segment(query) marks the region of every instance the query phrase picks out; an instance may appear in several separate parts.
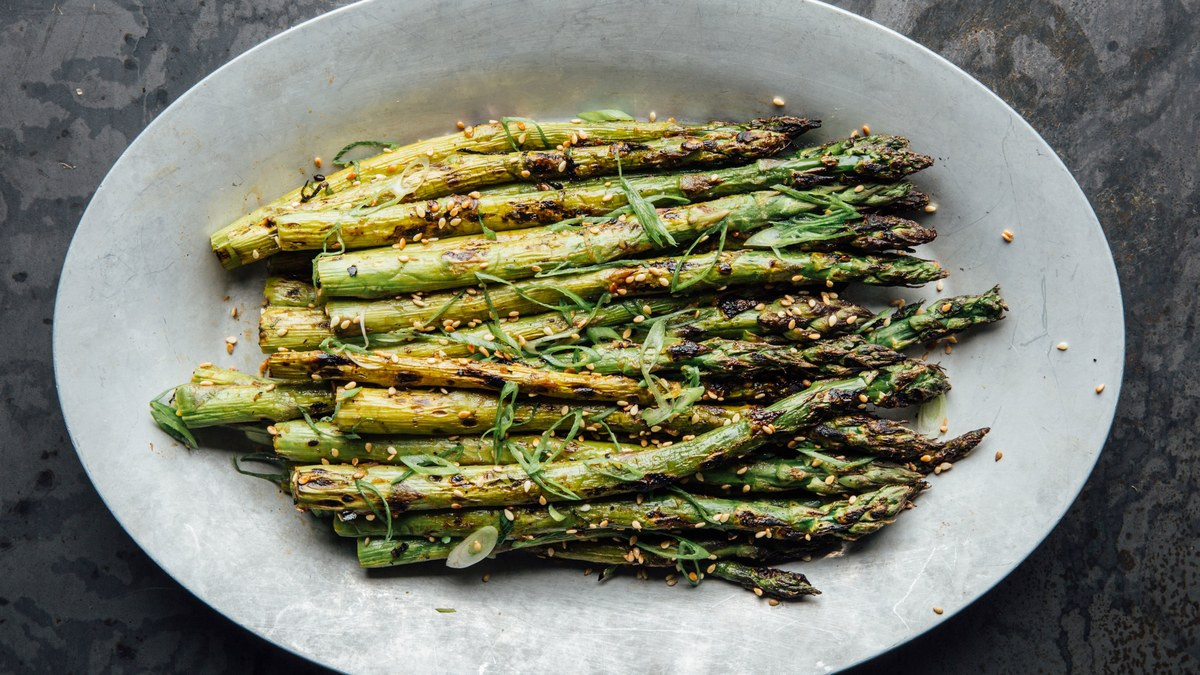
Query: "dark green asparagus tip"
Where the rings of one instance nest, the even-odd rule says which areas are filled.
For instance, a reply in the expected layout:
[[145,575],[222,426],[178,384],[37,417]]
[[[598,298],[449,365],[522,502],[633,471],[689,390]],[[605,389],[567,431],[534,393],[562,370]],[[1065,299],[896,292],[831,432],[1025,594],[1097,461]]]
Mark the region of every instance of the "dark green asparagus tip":
[[956,438],[947,441],[935,455],[929,465],[936,466],[944,462],[955,462],[963,458],[982,442],[984,438],[990,431],[990,427],[986,427],[967,432]]
[[759,118],[751,121],[747,126],[760,129],[782,133],[794,137],[821,126],[820,120],[788,116],[776,116],[767,118]]
[[912,220],[890,215],[868,214],[860,221],[854,224],[855,231],[861,235],[861,240],[857,240],[853,243],[869,250],[885,251],[890,250],[906,250],[932,241],[936,236],[936,231]]
[[731,561],[722,561],[717,563],[713,574],[727,580],[741,585],[748,590],[758,589],[755,593],[768,597],[786,600],[792,600],[813,595],[819,595],[820,591],[812,586],[804,575],[771,567],[754,567]]

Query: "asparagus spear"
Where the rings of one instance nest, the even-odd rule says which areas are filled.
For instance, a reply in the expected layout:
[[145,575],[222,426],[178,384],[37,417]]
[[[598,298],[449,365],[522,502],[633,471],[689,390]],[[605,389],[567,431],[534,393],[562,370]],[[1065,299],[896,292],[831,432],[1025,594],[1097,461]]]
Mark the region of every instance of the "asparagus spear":
[[923,308],[923,301],[907,305],[893,312],[887,312],[862,326],[860,332],[867,333],[867,339],[876,344],[886,345],[898,351],[918,343],[933,341],[978,325],[990,323],[1000,320],[1007,308],[996,286],[982,295],[952,297],[936,301],[927,309]]
[[705,485],[716,486],[723,492],[775,492],[801,490],[823,495],[836,495],[870,490],[885,485],[916,485],[923,475],[898,465],[871,457],[838,459],[820,454],[819,449],[811,445],[804,445],[797,449],[813,454],[792,459],[772,458],[735,463],[703,473]]
[[404,293],[471,286],[478,283],[477,272],[510,281],[532,277],[552,260],[560,270],[604,263],[662,247],[667,242],[690,242],[720,223],[733,236],[750,233],[773,221],[791,221],[796,229],[804,230],[821,249],[840,244],[867,250],[893,249],[897,239],[909,239],[914,245],[932,239],[933,231],[905,219],[868,214],[858,221],[794,220],[811,208],[811,203],[778,192],[757,192],[720,198],[712,201],[658,210],[653,222],[643,223],[639,217],[621,217],[592,225],[537,228],[500,233],[490,237],[457,237],[400,251],[390,247],[320,257],[315,263],[315,278],[325,293],[335,296],[378,298]]
[[[856,281],[873,285],[915,286],[945,277],[946,273],[936,262],[909,256],[871,256],[816,252],[776,254],[762,251],[740,250],[698,255],[687,259],[671,257],[640,261],[571,274],[517,282],[510,286],[490,285],[488,294],[496,311],[504,316],[513,310],[523,315],[545,310],[544,304],[563,302],[565,290],[589,301],[607,292],[617,296],[640,296],[668,290],[677,269],[679,285],[689,284],[689,293],[720,287],[784,282],[811,285]],[[432,320],[451,311],[458,320],[486,319],[490,313],[483,294],[453,293],[444,292],[413,299],[388,299],[368,302],[333,298],[327,304],[328,315],[341,327],[366,323],[368,332],[380,332],[417,327],[433,330]]]
[[[614,142],[612,146],[573,148],[569,155],[565,151],[487,155],[478,153],[507,151],[509,134],[502,134],[503,144],[498,143],[495,136],[487,140],[455,135],[407,146],[358,163],[357,167],[326,175],[239,219],[212,235],[211,248],[227,270],[272,255],[280,250],[273,218],[303,208],[328,208],[336,204],[370,201],[370,196],[380,191],[378,179],[388,180],[417,162],[429,161],[431,166],[413,197],[439,196],[521,177],[521,170],[528,170],[531,176],[555,175],[560,178],[593,174],[616,159],[608,156],[612,150],[623,155],[624,166],[685,166],[692,163],[729,161],[726,155],[760,157],[776,153],[789,143],[792,137],[818,125],[804,119],[781,117],[739,125],[717,123],[694,129],[696,133],[680,138],[689,130],[643,127],[639,130],[596,127],[587,132],[586,125],[561,126],[557,131],[549,124],[540,125],[549,139],[558,138],[551,146],[567,143],[572,133],[584,132],[584,144]],[[566,160],[565,172],[556,170]],[[653,156],[655,150],[662,151],[662,156]]]
[[[873,530],[877,522],[892,522],[919,488],[919,475],[907,484],[893,484],[847,499],[826,501],[816,505],[798,501],[757,499],[747,500],[669,493],[653,494],[640,501],[622,498],[558,505],[553,511],[541,506],[510,507],[506,509],[468,509],[444,512],[413,512],[392,517],[391,528],[395,536],[462,537],[486,525],[493,525],[512,513],[510,537],[538,536],[571,530],[584,531],[591,529],[644,532],[702,529],[731,532],[769,532],[774,539],[799,540],[826,537],[854,540]],[[362,514],[345,513],[334,519],[335,532],[344,537],[385,536],[389,525],[378,518],[366,519]]]
[[196,384],[207,385],[258,385],[283,384],[281,382],[270,378],[243,373],[235,369],[218,368],[211,363],[204,363],[193,370],[191,381]]
[[830,337],[853,331],[858,323],[867,319],[871,314],[869,310],[826,293],[819,295],[786,295],[769,303],[759,303],[732,293],[717,299],[716,305],[673,320],[668,324],[668,336],[691,340],[713,337],[740,338],[749,333],[767,336],[779,336],[789,341],[800,342]]
[[[600,305],[590,311],[578,309],[548,312],[524,317],[507,317],[497,325],[510,339],[522,343],[568,338],[590,328],[619,326],[631,322],[648,308],[653,315],[673,313],[694,305],[701,305],[710,301],[710,296],[702,295],[697,297],[654,296],[637,301],[633,300],[612,302]],[[452,335],[422,334],[409,330],[396,333],[377,333],[368,335],[369,343],[387,353],[400,355],[456,357],[472,355],[481,347],[493,352],[511,348],[498,340],[495,324],[481,324],[477,319],[465,322],[456,318],[445,318],[440,326],[443,332]],[[361,344],[361,337],[350,333],[349,338],[356,344]],[[347,333],[353,328],[358,329],[356,323],[347,326]]]
[[332,397],[327,387],[283,384],[247,384],[211,385],[190,383],[175,387],[174,406],[182,422],[190,428],[251,422],[286,420],[301,417],[302,411],[317,416],[328,414],[333,410]]
[[329,318],[322,309],[312,309],[305,307],[264,307],[258,318],[258,347],[268,353],[283,349],[316,349],[328,338],[333,337],[333,332],[329,327]]
[[[731,559],[737,557],[754,559],[771,553],[763,547],[748,543],[704,540],[701,544],[709,555],[703,563],[706,571],[693,573],[698,581],[702,573],[731,581],[751,590],[757,588],[762,595],[784,599],[796,599],[802,596],[820,594],[801,574],[765,567],[752,567]],[[653,567],[675,567],[681,555],[688,555],[680,551],[678,543],[669,541],[665,547],[656,542],[645,555],[642,548],[598,541],[580,541],[564,547],[547,549],[543,556],[621,566],[635,564]],[[361,567],[372,568],[409,564],[447,557],[459,541],[445,543],[413,538],[388,540],[367,537],[358,540],[358,556]],[[579,538],[565,535],[561,537],[537,539],[536,545],[550,544]],[[525,546],[526,551],[539,552],[532,546]]]
[[[556,341],[579,333],[587,327],[611,327],[634,322],[638,315],[659,316],[675,313],[668,321],[668,336],[695,340],[710,337],[740,338],[749,333],[778,337],[791,341],[809,341],[854,331],[859,323],[874,315],[870,310],[836,298],[836,294],[806,295],[787,295],[767,303],[732,293],[712,300],[706,295],[685,297],[662,295],[600,304],[592,310],[567,309],[505,319],[500,327],[514,341]],[[455,335],[425,334],[406,329],[370,333],[364,343],[360,322],[348,318],[336,317],[347,326],[343,331],[338,324],[331,326],[344,342],[361,346],[369,345],[386,352],[414,356],[468,356],[482,346],[492,352],[510,348],[498,340],[493,326],[476,319],[462,320],[452,306],[440,319],[442,332]],[[264,351],[310,348],[331,335],[324,316],[313,313],[288,313],[290,330],[282,337],[271,326],[281,321],[279,312],[265,312],[260,321],[260,334],[270,342],[263,345]],[[695,305],[695,311],[679,314],[679,310]]]
[[[494,231],[521,229],[580,216],[601,216],[628,204],[626,193],[602,178],[565,184],[559,189],[492,192],[474,196],[458,195],[383,208],[361,216],[339,209],[305,210],[281,214],[273,218],[283,250],[319,250],[329,245],[334,234],[347,249],[390,245],[414,236],[443,238],[483,233],[485,227]],[[919,170],[925,164],[912,158],[919,157],[904,149],[898,150],[871,136],[848,143],[830,144],[782,159],[764,159],[745,166],[682,174],[633,176],[628,179],[631,188],[646,198],[665,197],[694,202],[780,185],[805,188],[812,197],[828,199],[830,194],[849,205],[876,208],[906,200],[913,192],[911,184],[815,185],[842,174],[868,180],[885,171],[893,176],[892,163],[901,163],[904,170]],[[822,208],[813,202],[810,211]]]
[[311,283],[279,276],[269,276],[265,282],[264,295],[269,305],[280,307],[290,307],[313,308],[323,304],[323,298],[320,298]]
[[399,387],[452,387],[470,389],[500,390],[508,383],[516,383],[525,393],[589,401],[646,401],[649,397],[648,392],[639,380],[616,375],[573,373],[544,369],[519,363],[501,363],[460,358],[418,357],[369,353],[332,353],[321,351],[296,352],[288,351],[269,355],[267,365],[272,376],[288,380],[335,379]]
[[[334,422],[340,428],[368,434],[451,435],[480,432],[493,426],[500,407],[497,397],[489,393],[450,389],[447,393],[424,390],[401,390],[393,394],[381,389],[362,388],[359,394],[345,401],[334,416]],[[517,429],[522,432],[547,430],[569,412],[579,409],[592,429],[601,430],[598,420],[617,432],[644,432],[651,428],[638,414],[636,407],[619,409],[609,404],[572,402],[569,406],[560,400],[525,399],[518,402],[513,412]],[[752,409],[746,406],[717,406],[698,405],[690,407],[688,416],[678,416],[661,427],[669,432],[683,434],[709,430],[737,417],[748,415]]]
[[458,473],[446,479],[434,481],[424,476],[406,481],[406,473],[393,466],[349,467],[342,465],[296,467],[293,471],[291,483],[294,498],[300,506],[318,511],[369,510],[368,504],[396,510],[422,510],[471,506],[495,506],[600,497],[650,489],[740,457],[763,444],[773,433],[790,433],[836,411],[868,402],[886,406],[903,405],[930,398],[948,389],[948,381],[938,367],[912,362],[865,373],[858,378],[825,382],[692,439],[663,447],[617,455],[610,459],[541,463],[532,474],[522,468],[460,467]]
[[386,464],[401,464],[401,458],[416,455],[438,455],[463,465],[490,465],[515,463],[513,448],[528,454],[535,452],[541,443],[562,460],[593,459],[641,448],[633,444],[625,445],[576,439],[569,441],[554,437],[526,436],[511,436],[497,454],[493,440],[476,436],[399,436],[391,437],[347,435],[330,422],[316,422],[310,426],[306,421],[296,420],[276,424],[272,439],[274,451],[291,462],[305,464],[320,463],[324,461],[350,463],[358,461]]
[[968,432],[958,437],[943,442],[923,435],[905,427],[902,422],[866,415],[853,414],[838,416],[824,421],[803,432],[802,438],[817,444],[826,450],[860,452],[885,456],[902,461],[921,461],[931,466],[956,461],[968,453],[979,444],[990,430],[986,427]]
[[788,344],[774,344],[715,338],[699,343],[684,339],[667,343],[658,354],[645,355],[642,346],[592,346],[593,357],[587,364],[593,372],[635,375],[644,367],[654,371],[675,371],[684,366],[693,366],[707,372],[727,374],[779,369],[798,374],[838,377],[903,361],[905,357],[896,351],[867,342],[857,336],[844,336],[814,343],[810,346],[800,347]]

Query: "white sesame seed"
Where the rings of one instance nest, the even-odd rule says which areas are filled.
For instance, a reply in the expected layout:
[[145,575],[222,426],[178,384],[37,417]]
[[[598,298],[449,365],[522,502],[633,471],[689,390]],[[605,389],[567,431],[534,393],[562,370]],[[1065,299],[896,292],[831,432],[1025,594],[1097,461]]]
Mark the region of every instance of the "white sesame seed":
[[777,96],[772,99],[772,103],[776,106],[781,106],[785,105],[785,100],[781,97]]
[[1068,343],[1066,342],[1061,342],[1055,347],[1060,351],[1067,351],[1069,347]]

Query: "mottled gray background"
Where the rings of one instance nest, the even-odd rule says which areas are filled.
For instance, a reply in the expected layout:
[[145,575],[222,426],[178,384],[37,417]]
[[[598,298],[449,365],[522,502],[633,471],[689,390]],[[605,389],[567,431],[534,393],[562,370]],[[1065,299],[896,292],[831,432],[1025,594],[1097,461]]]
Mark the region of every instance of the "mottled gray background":
[[[1200,275],[1196,180],[1200,0],[838,0],[834,3],[901,31],[962,66],[1018,109],[1063,157],[1094,204],[1114,251],[1125,297],[1128,344],[1126,384],[1108,446],[1082,495],[1050,538],[1006,581],[946,625],[865,667],[864,672],[922,669],[935,672],[1061,672],[1196,671],[1200,639],[1200,467],[1187,459],[1197,437],[1198,391],[1188,360],[1197,349],[1195,291]],[[53,298],[60,266],[78,219],[100,179],[141,129],[196,81],[245,49],[299,22],[346,3],[330,0],[266,0],[258,2],[17,1],[0,4],[0,313],[0,341],[8,351],[0,372],[0,672],[292,672],[312,667],[241,630],[180,588],[135,546],[101,504],[70,447],[53,388],[50,345]],[[120,345],[97,345],[97,358]]]

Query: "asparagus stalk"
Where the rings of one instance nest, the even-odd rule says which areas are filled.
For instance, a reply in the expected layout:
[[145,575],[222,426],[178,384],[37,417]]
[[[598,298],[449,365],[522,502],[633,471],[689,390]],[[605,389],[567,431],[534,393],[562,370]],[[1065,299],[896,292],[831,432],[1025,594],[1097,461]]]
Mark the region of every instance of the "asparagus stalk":
[[[466,390],[450,390],[445,393],[428,390],[400,390],[393,394],[381,389],[364,388],[352,398],[345,400],[334,416],[334,423],[340,428],[368,434],[447,435],[478,433],[493,426],[500,407],[497,397],[491,394]],[[639,416],[637,407],[616,408],[610,404],[572,402],[568,405],[560,400],[523,399],[513,409],[515,427],[521,432],[543,431],[560,421],[566,413],[577,410],[583,413],[590,430],[601,431],[599,420],[616,432],[648,432],[651,427]],[[705,431],[749,414],[753,408],[746,406],[720,406],[694,405],[685,416],[678,416],[661,427],[677,435]]]
[[979,444],[990,430],[986,427],[968,432],[958,437],[943,442],[920,434],[906,427],[902,422],[867,415],[854,414],[839,416],[823,421],[803,432],[802,439],[812,442],[827,450],[838,451],[861,452],[888,457],[900,461],[920,461],[931,466],[956,461],[968,453]]
[[463,465],[491,465],[515,463],[513,449],[529,454],[536,452],[540,443],[563,460],[593,459],[641,448],[633,444],[626,445],[576,439],[569,441],[554,437],[514,436],[507,439],[498,452],[492,439],[475,436],[361,436],[344,433],[332,423],[316,422],[311,425],[304,421],[297,420],[276,424],[272,439],[274,451],[283,458],[298,464],[371,462],[382,464],[401,464],[401,458],[416,455],[438,455]]
[[[730,532],[767,532],[777,540],[809,540],[820,536],[854,540],[873,530],[874,522],[892,522],[918,490],[919,476],[907,484],[892,484],[854,497],[823,502],[815,506],[806,502],[762,499],[748,500],[719,498],[697,495],[663,493],[651,495],[640,501],[624,498],[558,505],[553,512],[542,506],[511,507],[504,509],[474,509],[443,512],[411,512],[392,518],[392,531],[395,536],[462,537],[485,525],[493,525],[512,513],[510,537],[539,536],[573,530],[607,529],[620,531],[651,532],[701,529]],[[378,518],[366,519],[362,514],[344,513],[334,520],[335,532],[344,537],[386,536],[388,526]]]
[[855,330],[856,325],[870,317],[871,312],[865,308],[839,299],[826,293],[819,295],[786,295],[769,303],[760,303],[732,294],[719,298],[716,307],[704,308],[692,314],[679,317],[668,324],[668,336],[683,339],[694,340],[714,337],[729,338],[740,338],[749,333],[767,336],[778,336],[792,342],[804,342],[838,335]]
[[794,228],[807,231],[818,248],[842,245],[868,250],[894,249],[897,239],[908,239],[915,245],[932,239],[934,232],[906,219],[868,214],[857,221],[832,222],[795,220],[812,207],[809,202],[776,192],[757,192],[720,198],[712,201],[658,210],[655,223],[642,223],[638,217],[623,217],[596,224],[562,228],[554,226],[500,233],[490,237],[457,237],[401,251],[388,247],[321,257],[315,263],[316,279],[325,293],[335,296],[377,298],[416,291],[432,291],[478,284],[477,272],[510,281],[533,277],[551,260],[559,270],[605,263],[662,247],[664,237],[686,244],[719,223],[734,237],[750,233],[773,221],[791,221]]
[[919,343],[933,341],[975,326],[994,322],[1002,319],[1007,307],[1001,297],[998,286],[981,295],[952,297],[936,301],[927,308],[923,308],[923,302],[914,303],[884,314],[863,325],[859,332],[867,333],[867,339],[876,344],[886,345],[898,351]]
[[[705,571],[693,573],[697,581],[704,574],[731,581],[751,590],[756,589],[764,596],[785,599],[794,599],[819,593],[802,574],[787,572],[769,567],[753,567],[731,559],[736,557],[753,559],[771,554],[763,547],[743,542],[702,541],[702,545],[710,555],[703,563]],[[634,564],[650,567],[675,567],[681,552],[677,543],[670,542],[664,547],[656,542],[645,555],[642,548],[606,542],[585,540],[569,544],[563,548],[548,548],[543,554],[530,545],[522,548],[550,557],[622,566]],[[459,541],[444,542],[413,538],[388,540],[367,537],[358,540],[358,556],[361,567],[370,568],[394,566],[446,558]],[[564,535],[560,537],[537,539],[537,546],[580,538]]]
[[317,292],[311,283],[279,276],[269,276],[265,282],[264,293],[268,305],[280,307],[290,307],[313,308],[323,304],[323,298],[319,297]]
[[[364,215],[350,214],[341,209],[304,210],[281,214],[273,218],[283,250],[318,250],[329,246],[334,235],[341,244],[351,249],[390,245],[415,236],[441,238],[484,233],[484,227],[494,231],[521,229],[581,216],[602,216],[628,204],[626,192],[605,180],[597,179],[565,184],[559,189],[514,191],[487,192],[476,197],[459,195],[383,208]],[[632,189],[646,198],[665,197],[695,202],[782,185],[807,190],[812,197],[827,199],[831,195],[852,206],[876,208],[907,200],[913,193],[911,184],[815,185],[821,181],[845,174],[868,180],[885,171],[894,176],[893,163],[903,164],[903,170],[918,170],[926,164],[906,149],[897,150],[872,137],[828,145],[782,159],[762,159],[750,165],[683,174],[632,176],[628,180]],[[808,211],[821,208],[813,202]]]
[[772,458],[736,463],[703,473],[705,485],[717,486],[722,492],[738,492],[768,493],[802,490],[822,495],[835,495],[872,490],[887,485],[917,485],[923,475],[899,465],[871,457],[838,459],[826,456],[822,457],[815,446],[807,445],[800,448],[813,454],[792,459]]
[[408,481],[406,473],[393,466],[349,467],[341,465],[295,467],[291,480],[293,496],[299,506],[318,511],[370,510],[369,504],[387,509],[418,510],[472,506],[496,506],[602,497],[650,489],[743,456],[766,442],[773,433],[790,433],[838,410],[870,403],[888,406],[903,405],[931,398],[948,389],[948,381],[938,367],[912,362],[866,373],[854,379],[823,382],[766,408],[750,412],[747,416],[683,442],[638,452],[624,453],[609,459],[543,463],[531,474],[519,467],[461,467],[456,475],[436,481],[423,476]]
[[[654,296],[637,301],[633,300],[619,301],[600,305],[590,312],[579,309],[546,312],[529,316],[507,317],[497,325],[509,338],[520,343],[524,343],[566,338],[579,334],[587,328],[620,326],[632,322],[648,308],[653,316],[677,312],[690,306],[704,304],[710,301],[710,296],[702,295],[696,297]],[[368,335],[368,342],[385,353],[412,356],[462,357],[476,353],[479,347],[495,352],[511,348],[497,339],[495,324],[482,324],[477,320],[468,321],[464,327],[461,319],[446,317],[441,324],[442,331],[451,335],[424,335],[407,329],[394,333],[377,333]],[[359,327],[351,322],[346,332]],[[352,340],[357,336],[350,334],[346,336]],[[354,343],[362,344],[360,336]]]
[[[377,180],[390,178],[417,162],[430,161],[431,167],[414,198],[439,196],[521,177],[521,170],[528,170],[531,176],[555,175],[562,179],[576,175],[594,175],[606,162],[593,160],[596,155],[610,163],[615,160],[603,156],[613,149],[629,158],[622,157],[625,166],[685,166],[690,163],[719,162],[753,149],[750,158],[767,156],[785,147],[792,137],[819,125],[800,118],[780,117],[738,125],[716,123],[695,127],[630,125],[626,126],[546,123],[540,126],[552,146],[578,142],[602,144],[603,150],[592,147],[573,148],[569,155],[565,152],[515,153],[511,156],[477,154],[503,152],[526,144],[514,142],[521,134],[505,133],[501,125],[490,127],[495,133],[468,136],[464,133],[412,144],[377,156],[304,185],[277,200],[242,217],[212,235],[210,244],[222,265],[228,269],[259,260],[280,251],[273,218],[303,208],[328,208],[336,204],[360,202],[379,190]],[[650,148],[666,151],[663,158],[649,158]],[[563,161],[569,162],[565,172],[555,171]],[[432,185],[439,185],[443,192],[433,195]],[[647,141],[646,147],[628,142]],[[583,171],[575,163],[581,158]],[[535,146],[542,136],[536,133]]]
[[658,354],[644,354],[642,346],[593,346],[594,356],[587,366],[596,373],[635,375],[644,367],[654,371],[675,371],[685,366],[693,366],[710,373],[732,374],[777,369],[786,370],[790,373],[842,377],[859,371],[877,368],[902,361],[905,357],[896,351],[868,342],[857,336],[846,336],[813,343],[806,347],[722,339],[718,338],[699,343],[684,339],[668,343]]
[[[802,285],[821,285],[855,281],[873,285],[916,286],[945,277],[946,273],[936,262],[909,256],[882,255],[878,256],[816,252],[776,254],[762,251],[740,250],[698,255],[687,259],[671,257],[640,261],[578,273],[517,282],[510,286],[490,285],[488,294],[496,311],[505,316],[512,310],[524,315],[545,310],[544,304],[562,303],[565,290],[591,301],[606,292],[620,297],[652,294],[667,291],[677,270],[679,285],[689,284],[688,292],[699,292],[719,287],[786,282]],[[328,315],[339,325],[360,327],[365,321],[368,333],[411,328],[434,330],[433,319],[451,311],[458,320],[486,319],[490,312],[482,293],[434,293],[418,299],[402,298],[370,301],[330,299],[327,304]]]
[[508,383],[516,383],[524,393],[589,401],[646,401],[649,397],[648,390],[636,379],[615,375],[595,374],[590,372],[574,373],[543,369],[519,363],[501,363],[460,358],[418,357],[369,353],[332,353],[321,351],[289,352],[271,354],[266,361],[271,376],[287,380],[334,379],[398,387],[451,387],[467,389],[501,390]]
[[211,363],[204,363],[194,369],[191,381],[196,384],[207,385],[259,385],[280,384],[281,382],[268,378],[240,372],[235,369],[218,368]]
[[320,346],[323,341],[333,336],[330,326],[330,319],[323,309],[317,308],[277,306],[268,306],[262,310],[259,319],[259,344],[262,351],[269,353],[282,349],[314,349]]
[[332,396],[328,387],[282,384],[248,384],[210,385],[190,383],[175,387],[173,403],[179,418],[189,428],[252,422],[289,420],[301,417],[304,411],[316,416],[328,414],[333,410]]

